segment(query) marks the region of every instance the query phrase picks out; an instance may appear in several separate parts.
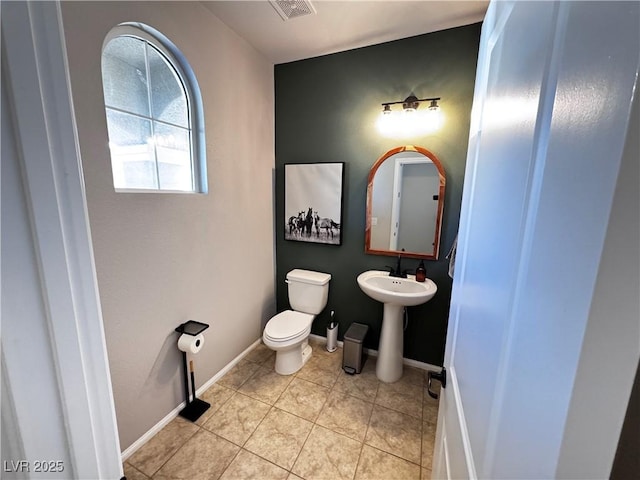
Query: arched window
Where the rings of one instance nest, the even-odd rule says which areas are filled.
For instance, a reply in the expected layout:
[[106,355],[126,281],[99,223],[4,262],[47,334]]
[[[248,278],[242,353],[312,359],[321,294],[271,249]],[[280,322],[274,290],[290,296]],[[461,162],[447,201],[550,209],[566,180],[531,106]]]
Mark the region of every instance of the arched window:
[[116,26],[105,39],[102,54],[102,76],[114,186],[116,190],[144,190],[188,192],[206,192],[206,172],[204,126],[201,97],[195,76],[183,55],[165,36],[145,24],[127,24]]

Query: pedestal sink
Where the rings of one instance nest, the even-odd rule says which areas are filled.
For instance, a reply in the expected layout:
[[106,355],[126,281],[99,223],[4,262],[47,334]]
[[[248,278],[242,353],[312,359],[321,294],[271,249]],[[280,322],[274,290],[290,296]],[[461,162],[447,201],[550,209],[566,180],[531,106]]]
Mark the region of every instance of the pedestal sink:
[[405,307],[419,305],[427,302],[437,293],[437,287],[434,282],[427,278],[424,282],[417,282],[412,274],[406,278],[402,278],[389,276],[389,272],[383,271],[371,270],[361,273],[357,278],[357,282],[362,291],[371,298],[384,304],[382,328],[378,352],[376,375],[382,382],[391,383],[401,379],[403,370],[403,312]]

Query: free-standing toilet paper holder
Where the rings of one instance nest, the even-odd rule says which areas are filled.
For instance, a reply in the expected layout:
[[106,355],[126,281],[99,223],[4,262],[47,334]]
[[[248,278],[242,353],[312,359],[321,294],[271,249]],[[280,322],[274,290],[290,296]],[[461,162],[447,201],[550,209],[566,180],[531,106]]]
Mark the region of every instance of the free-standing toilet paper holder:
[[[179,415],[193,422],[194,422],[210,407],[209,403],[196,398],[195,377],[193,366],[193,361],[190,362],[190,373],[192,397],[190,400],[189,387],[189,374],[187,366],[187,353],[182,351],[184,379],[184,385],[186,401],[186,406],[179,413]],[[199,322],[193,320],[189,320],[176,328],[175,331],[183,335],[197,336],[209,327],[209,325]]]

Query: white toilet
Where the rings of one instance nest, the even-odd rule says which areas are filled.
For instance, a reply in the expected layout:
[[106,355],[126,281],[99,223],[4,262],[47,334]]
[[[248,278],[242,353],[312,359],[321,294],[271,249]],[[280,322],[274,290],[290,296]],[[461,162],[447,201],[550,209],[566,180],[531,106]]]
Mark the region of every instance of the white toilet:
[[275,370],[278,374],[287,375],[295,373],[309,360],[312,350],[308,343],[308,339],[314,318],[325,308],[327,302],[329,282],[331,278],[331,274],[299,269],[295,269],[287,273],[286,280],[288,287],[288,297],[292,310],[286,310],[272,317],[267,323],[263,332],[263,341],[266,346],[276,352]]

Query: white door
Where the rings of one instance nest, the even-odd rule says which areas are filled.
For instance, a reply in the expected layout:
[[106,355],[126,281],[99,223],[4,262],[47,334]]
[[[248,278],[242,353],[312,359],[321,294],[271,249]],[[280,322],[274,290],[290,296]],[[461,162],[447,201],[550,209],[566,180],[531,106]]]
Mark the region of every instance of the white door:
[[[637,289],[637,222],[621,233],[607,230],[610,218],[631,208],[637,213],[638,179],[624,186],[617,180],[623,158],[637,167],[637,151],[623,155],[639,58],[639,4],[635,2],[492,2],[482,30],[445,358],[447,385],[441,392],[433,478],[607,478],[640,353],[637,294],[621,298],[615,317],[597,310],[616,289],[604,281],[608,260],[603,253],[616,240],[631,250],[628,284]],[[590,377],[585,365],[612,370],[618,383],[606,392],[609,379]],[[599,402],[590,413],[579,405],[595,394]],[[631,189],[632,195],[613,202],[616,189]],[[597,423],[600,430],[594,437],[575,435],[580,427],[587,436]]]

